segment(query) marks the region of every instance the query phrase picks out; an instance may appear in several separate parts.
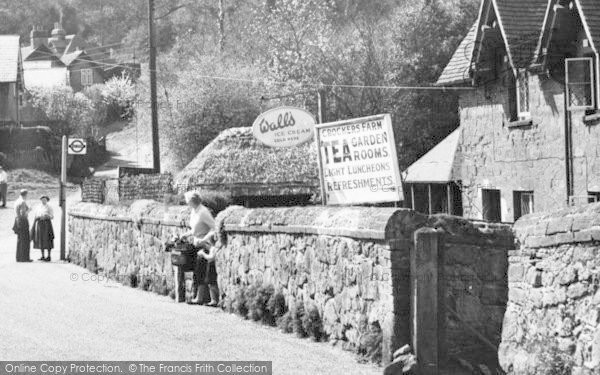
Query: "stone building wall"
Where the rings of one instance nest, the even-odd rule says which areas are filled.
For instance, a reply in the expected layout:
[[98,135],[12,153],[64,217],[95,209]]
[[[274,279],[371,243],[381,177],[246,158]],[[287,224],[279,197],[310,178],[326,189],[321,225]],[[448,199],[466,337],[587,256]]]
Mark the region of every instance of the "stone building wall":
[[510,253],[508,273],[509,287],[509,299],[505,316],[499,357],[504,370],[511,374],[545,374],[550,365],[557,367],[561,365],[573,369],[573,374],[595,374],[600,372],[600,329],[599,325],[600,287],[600,203],[577,208],[564,209],[546,214],[536,214],[525,217],[515,224],[515,233],[520,246]]
[[[534,211],[545,211],[565,206],[566,194],[564,100],[562,85],[542,76],[532,75],[530,79],[530,109],[533,125],[524,127],[510,127],[509,118],[508,87],[500,81],[489,83],[485,86],[461,94],[459,108],[462,130],[459,148],[463,194],[464,215],[469,218],[482,219],[482,189],[497,189],[501,191],[502,222],[514,222],[513,191],[534,191]],[[597,142],[600,137],[589,138],[577,136],[574,142],[578,147]],[[581,123],[573,123],[574,135],[590,129]],[[576,185],[581,185],[582,181],[578,180]]]

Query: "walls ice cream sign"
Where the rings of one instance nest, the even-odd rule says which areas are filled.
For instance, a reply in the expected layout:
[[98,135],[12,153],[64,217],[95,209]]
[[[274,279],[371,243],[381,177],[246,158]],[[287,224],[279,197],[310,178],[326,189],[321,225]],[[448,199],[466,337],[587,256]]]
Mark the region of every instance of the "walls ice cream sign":
[[265,112],[258,117],[255,121],[252,128],[254,137],[267,146],[276,147],[293,147],[308,141],[314,136],[314,130],[316,122],[314,117],[308,112],[303,109],[294,107],[280,107]]

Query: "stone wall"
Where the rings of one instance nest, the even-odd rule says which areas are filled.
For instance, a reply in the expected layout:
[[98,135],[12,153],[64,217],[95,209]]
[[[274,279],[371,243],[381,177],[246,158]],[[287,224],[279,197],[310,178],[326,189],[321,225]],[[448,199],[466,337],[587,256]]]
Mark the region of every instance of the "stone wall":
[[131,202],[137,200],[153,200],[161,202],[165,199],[165,196],[174,192],[173,187],[173,177],[169,174],[154,174],[150,175],[143,174],[134,176],[125,176],[118,179],[98,178],[89,178],[85,180],[82,185],[82,202],[98,203],[117,204],[120,202]]
[[169,254],[164,252],[163,243],[174,234],[183,232],[188,229],[186,225],[190,213],[185,206],[175,206],[169,207],[149,200],[136,202],[130,206],[109,206],[90,203],[80,203],[69,207],[68,236],[68,256],[70,261],[97,273],[108,276],[125,284],[153,291],[165,295],[170,294],[174,287],[173,273]]
[[511,374],[543,374],[542,369],[560,365],[573,369],[573,374],[595,374],[600,372],[600,329],[599,325],[600,287],[600,259],[599,255],[600,227],[600,203],[577,208],[566,209],[545,214],[537,214],[525,217],[515,224],[515,233],[520,244],[517,250],[510,252],[508,275],[509,281],[509,299],[505,316],[499,357],[503,368]]
[[389,353],[402,345],[410,342],[409,323],[409,279],[410,267],[409,256],[412,246],[412,233],[426,222],[427,218],[412,211],[389,208],[363,208],[307,207],[263,209],[250,210],[239,207],[231,207],[218,216],[225,235],[217,263],[220,287],[225,303],[235,295],[237,290],[246,288],[251,284],[271,285],[284,294],[288,306],[294,306],[297,301],[316,305],[323,320],[325,330],[331,340],[348,342],[347,348],[357,348],[361,338],[376,321],[384,331],[384,352]]
[[[222,296],[225,304],[240,290],[254,284],[271,285],[284,294],[288,307],[299,301],[316,306],[330,340],[340,342],[350,350],[358,347],[367,330],[376,322],[382,328],[384,360],[389,360],[393,351],[412,341],[411,304],[411,283],[417,275],[412,273],[415,251],[415,232],[421,228],[434,228],[440,235],[439,250],[442,277],[439,281],[441,346],[444,356],[493,365],[497,362],[495,347],[498,343],[506,298],[506,276],[507,252],[514,242],[509,227],[475,223],[459,218],[439,215],[428,217],[406,209],[353,207],[303,207],[247,209],[235,205],[222,212],[217,218],[220,237],[217,265]],[[163,243],[173,234],[185,231],[189,213],[187,207],[166,205],[145,199],[129,205],[111,206],[82,202],[69,208],[69,257],[72,262],[130,285],[163,294],[170,294],[174,286],[173,273],[169,255],[163,252]]]
[[347,342],[350,347],[357,347],[370,323],[377,322],[389,335],[388,349],[394,350],[411,341],[410,314],[411,253],[414,249],[413,235],[416,229],[427,226],[439,229],[443,233],[440,252],[444,266],[441,283],[443,331],[444,351],[448,358],[461,358],[476,364],[497,365],[497,348],[500,342],[502,323],[507,297],[507,252],[514,247],[510,226],[477,224],[459,218],[439,215],[429,218],[407,210],[372,208],[314,208],[303,208],[250,210],[232,207],[220,216],[226,237],[218,260],[219,281],[225,301],[235,295],[237,291],[255,283],[271,285],[283,292],[290,307],[298,300],[316,305],[324,319],[325,328],[331,339]]

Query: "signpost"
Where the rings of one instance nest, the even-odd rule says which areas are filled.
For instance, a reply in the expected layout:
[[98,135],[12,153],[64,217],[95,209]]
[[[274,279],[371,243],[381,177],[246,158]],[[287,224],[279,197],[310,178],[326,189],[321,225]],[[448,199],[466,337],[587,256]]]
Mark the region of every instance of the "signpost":
[[315,119],[310,113],[300,108],[284,106],[267,111],[261,114],[255,121],[252,128],[254,137],[266,145],[272,147],[292,147],[303,143],[311,139],[314,135]]
[[61,176],[60,183],[59,202],[61,209],[61,222],[60,245],[60,260],[66,260],[66,202],[66,194],[65,189],[67,182],[67,159],[68,155],[85,155],[87,152],[87,144],[85,139],[79,138],[68,138],[65,134],[62,138],[61,159]]
[[324,204],[335,205],[396,202],[404,200],[391,119],[389,114],[374,116],[317,125],[315,129],[317,142],[322,194]]

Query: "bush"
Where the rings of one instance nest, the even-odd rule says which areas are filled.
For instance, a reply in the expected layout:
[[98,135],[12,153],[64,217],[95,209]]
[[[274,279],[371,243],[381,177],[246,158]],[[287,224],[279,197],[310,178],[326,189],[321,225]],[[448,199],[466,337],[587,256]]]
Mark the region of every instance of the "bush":
[[113,77],[104,84],[102,88],[102,100],[106,107],[108,117],[114,121],[119,119],[128,120],[132,118],[134,113],[134,107],[137,97],[135,86],[130,77],[124,74],[120,77]]
[[268,309],[272,315],[276,320],[284,316],[287,312],[287,307],[284,295],[280,291],[276,291],[271,297],[268,302]]
[[70,87],[66,86],[58,86],[54,87],[33,87],[28,89],[28,101],[34,109],[44,114],[48,120],[57,121],[64,125],[58,130],[59,134],[75,134],[79,136],[85,137],[94,135],[94,122],[96,118],[94,105],[91,100],[82,93],[74,93]]
[[249,312],[249,318],[254,321],[261,321],[266,324],[273,325],[275,324],[273,317],[271,313],[268,308],[268,303],[271,297],[274,293],[274,289],[273,286],[262,286],[257,288],[256,292],[251,301],[250,299]]
[[310,336],[313,340],[317,341],[321,341],[324,337],[324,332],[323,327],[322,320],[319,313],[317,308],[315,305],[311,305],[308,310],[301,319],[303,328],[305,333]]
[[246,294],[243,289],[239,288],[241,289],[236,290],[236,291],[232,304],[233,310],[239,315],[245,318],[247,318],[248,312],[248,307],[246,301]]
[[308,335],[304,327],[303,322],[305,315],[305,310],[304,305],[302,301],[298,301],[295,306],[292,312],[292,321],[293,331],[298,337],[303,338],[308,336]]
[[259,289],[258,285],[249,285],[248,287],[243,290],[245,304],[246,306],[246,318],[251,318],[250,315],[250,309],[252,305],[253,302],[257,296],[259,291]]
[[376,321],[369,326],[369,331],[362,336],[359,343],[358,353],[362,358],[363,360],[378,363],[380,363],[382,358],[382,348],[383,336],[381,328],[378,322]]
[[539,374],[550,375],[571,375],[574,364],[572,356],[565,353],[558,349],[558,344],[554,338],[548,338],[544,340],[540,339],[536,340],[536,347],[540,348],[537,358],[537,370]]
[[[180,170],[185,166],[221,132],[230,127],[250,126],[261,111],[260,97],[257,93],[262,92],[259,84],[245,84],[234,81],[218,81],[202,78],[207,75],[223,76],[261,81],[265,79],[259,68],[239,65],[235,60],[228,61],[222,57],[203,57],[193,64],[188,64],[187,68],[172,75],[163,77],[165,88],[159,95],[159,100],[167,105],[159,107],[159,117],[170,124],[161,128],[161,139],[166,150],[164,163],[172,170]],[[149,106],[139,106],[136,114],[141,123],[149,123],[150,115]],[[146,95],[149,90],[148,80],[145,75],[139,81],[140,95]]]
[[277,325],[281,330],[282,332],[287,333],[293,333],[294,331],[294,323],[293,325],[294,320],[291,311],[287,311],[284,315],[277,319]]

